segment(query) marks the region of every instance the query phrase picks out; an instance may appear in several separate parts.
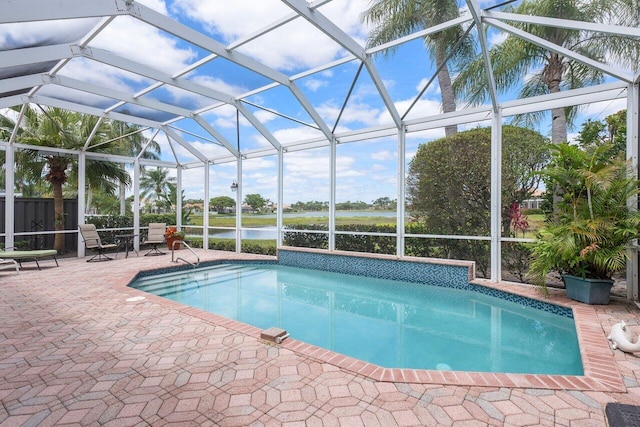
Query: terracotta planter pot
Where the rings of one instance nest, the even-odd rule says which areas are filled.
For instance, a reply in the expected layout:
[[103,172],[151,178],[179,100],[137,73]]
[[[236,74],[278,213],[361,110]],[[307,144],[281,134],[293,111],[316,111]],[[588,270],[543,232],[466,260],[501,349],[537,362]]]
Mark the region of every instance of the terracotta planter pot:
[[183,247],[180,244],[173,246],[173,242],[177,241],[181,241],[184,239],[178,238],[166,238],[167,245],[169,250],[173,249],[175,250],[179,250]]
[[589,304],[595,304],[604,305],[609,304],[610,292],[613,285],[613,280],[601,279],[594,279],[584,278],[568,275],[561,275],[567,291],[567,297],[571,299]]

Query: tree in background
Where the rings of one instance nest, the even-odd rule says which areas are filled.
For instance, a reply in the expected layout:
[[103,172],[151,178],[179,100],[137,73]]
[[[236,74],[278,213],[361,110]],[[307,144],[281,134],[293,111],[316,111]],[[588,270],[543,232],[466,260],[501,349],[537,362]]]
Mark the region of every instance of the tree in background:
[[395,210],[397,207],[397,202],[396,200],[392,200],[388,197],[382,197],[377,199],[372,202],[374,209],[379,210]]
[[155,207],[157,209],[167,208],[167,202],[170,191],[170,184],[174,184],[175,178],[169,176],[169,170],[165,168],[154,168],[152,169],[143,169],[140,181],[140,194],[141,198],[153,198]]
[[582,124],[582,128],[576,140],[583,149],[589,149],[597,146],[606,145],[611,147],[609,155],[612,157],[621,152],[626,152],[627,125],[626,118],[626,110],[622,110],[606,117],[604,121],[592,120],[590,119]]
[[244,203],[248,205],[253,209],[251,210],[258,212],[265,206],[266,202],[266,200],[259,194],[247,194],[244,199]]
[[[106,136],[113,141],[110,145],[112,154],[115,154],[130,157],[139,157],[146,159],[160,160],[161,151],[160,145],[154,141],[149,141],[144,137],[140,126],[130,124],[118,121],[108,121],[109,127]],[[121,184],[118,190],[120,205],[120,214],[124,215],[127,209],[125,200],[126,190],[126,186]],[[125,170],[125,165],[121,163],[120,167]]]
[[329,202],[327,201],[324,202],[320,201],[312,201],[306,202],[298,201],[291,206],[292,209],[296,211],[311,211],[315,212],[322,211],[328,211],[329,207]]
[[236,203],[235,199],[231,197],[227,196],[218,196],[210,199],[210,207],[214,209],[218,212],[224,212],[229,209],[235,207]]
[[[409,166],[407,181],[407,199],[410,213],[424,223],[426,232],[430,234],[479,236],[488,236],[490,232],[491,188],[491,128],[478,128],[459,133],[455,136],[432,141],[421,145]],[[531,173],[542,168],[548,160],[549,156],[546,139],[536,131],[512,126],[503,126],[502,212],[504,235],[510,235],[512,206],[528,198],[538,186],[539,177]],[[480,270],[485,267],[487,261],[475,258],[487,255],[484,250],[471,256],[463,241],[441,240],[445,257],[456,259],[475,259]]]
[[346,210],[344,211],[353,210],[366,210],[370,207],[369,206],[368,204],[362,201],[350,202],[352,201],[348,201],[344,202],[340,202],[335,204],[335,209],[338,210]]

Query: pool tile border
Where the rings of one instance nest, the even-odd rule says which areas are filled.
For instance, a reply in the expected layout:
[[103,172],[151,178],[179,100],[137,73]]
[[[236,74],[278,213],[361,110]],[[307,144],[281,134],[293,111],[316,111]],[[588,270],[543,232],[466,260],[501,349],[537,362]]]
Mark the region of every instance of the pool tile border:
[[[543,298],[536,289],[530,286],[516,284],[496,283],[481,279],[474,280],[472,284],[513,295],[524,297],[546,304],[554,304],[571,310],[575,321],[583,364],[584,376],[498,373],[386,368],[290,338],[277,346],[297,354],[330,364],[350,372],[376,381],[387,382],[495,387],[616,392],[625,392],[626,388],[616,364],[613,353],[593,307],[567,299],[564,295],[552,291],[549,298]],[[133,295],[143,295],[147,300],[246,335],[252,336],[259,340],[261,329],[238,321],[227,318],[128,287],[128,283],[136,277],[143,275],[155,274],[159,270],[142,270],[132,276],[130,280],[119,283],[126,292]],[[210,262],[214,264],[232,260]],[[263,341],[264,345],[277,345]]]

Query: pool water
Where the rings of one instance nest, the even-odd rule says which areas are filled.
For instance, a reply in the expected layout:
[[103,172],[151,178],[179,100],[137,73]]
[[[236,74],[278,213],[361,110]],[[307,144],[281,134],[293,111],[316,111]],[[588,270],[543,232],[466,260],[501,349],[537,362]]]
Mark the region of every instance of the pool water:
[[511,302],[470,290],[395,281],[270,264],[221,264],[211,267],[139,278],[129,286],[264,329],[275,326],[287,330],[292,338],[385,367],[491,372],[582,375],[583,371],[575,326],[572,318],[534,308],[522,303]]

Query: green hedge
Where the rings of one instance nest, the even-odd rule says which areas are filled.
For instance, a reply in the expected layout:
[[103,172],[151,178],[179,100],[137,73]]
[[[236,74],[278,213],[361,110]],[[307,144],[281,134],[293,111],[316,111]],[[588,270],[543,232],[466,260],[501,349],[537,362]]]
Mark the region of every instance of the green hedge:
[[[244,253],[249,253],[275,256],[277,252],[275,240],[250,240],[242,242],[241,251]],[[208,248],[214,250],[218,250],[231,252],[235,252],[235,239],[210,239]],[[203,248],[203,239],[200,237],[190,237],[185,239],[192,248]]]

